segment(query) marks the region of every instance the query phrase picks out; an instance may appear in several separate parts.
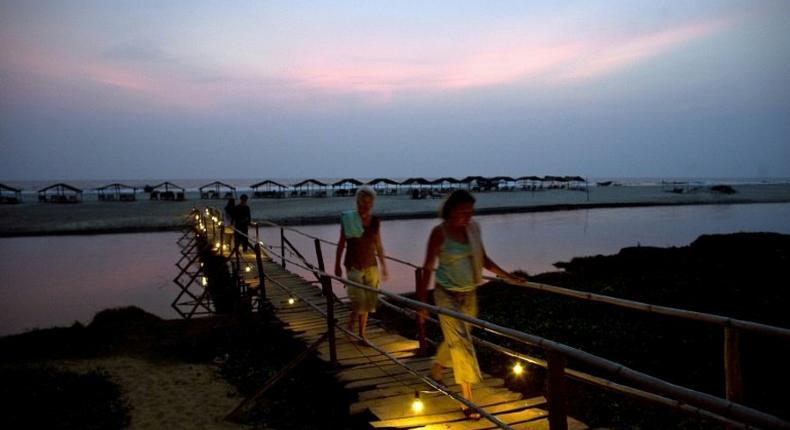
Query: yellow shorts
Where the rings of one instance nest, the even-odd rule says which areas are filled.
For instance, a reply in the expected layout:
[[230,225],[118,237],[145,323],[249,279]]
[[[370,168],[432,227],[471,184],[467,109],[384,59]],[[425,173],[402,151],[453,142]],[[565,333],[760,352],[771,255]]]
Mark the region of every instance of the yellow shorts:
[[[357,312],[366,313],[370,313],[375,312],[378,298],[378,294],[364,289],[348,285],[347,288],[347,293],[351,303],[352,309]],[[379,279],[377,266],[371,266],[364,269],[347,268],[347,279],[354,282],[378,289],[379,287]]]

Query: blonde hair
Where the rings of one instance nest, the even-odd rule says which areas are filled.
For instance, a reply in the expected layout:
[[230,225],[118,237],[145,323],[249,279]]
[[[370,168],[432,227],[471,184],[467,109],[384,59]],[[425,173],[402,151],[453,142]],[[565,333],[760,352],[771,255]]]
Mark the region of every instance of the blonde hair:
[[376,196],[376,193],[374,189],[368,186],[365,185],[358,188],[355,195],[356,199],[358,203],[362,196],[368,196],[372,199],[375,200]]

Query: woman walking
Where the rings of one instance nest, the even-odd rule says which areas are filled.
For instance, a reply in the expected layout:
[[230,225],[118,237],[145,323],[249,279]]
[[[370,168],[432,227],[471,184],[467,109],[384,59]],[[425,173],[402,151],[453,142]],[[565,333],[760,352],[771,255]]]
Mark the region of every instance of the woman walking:
[[[423,267],[423,275],[417,287],[417,297],[425,303],[432,272],[435,276],[434,301],[437,306],[475,317],[478,312],[476,290],[482,283],[482,268],[486,269],[505,279],[516,281],[514,277],[502,269],[487,256],[482,242],[478,224],[471,219],[474,211],[475,198],[466,190],[456,190],[447,196],[440,210],[440,216],[444,220],[431,231]],[[480,382],[482,378],[471,336],[471,324],[440,314],[439,319],[444,339],[439,346],[430,371],[434,380],[441,382],[443,370],[448,367],[453,368],[455,381],[461,386],[462,396],[472,402],[472,384]],[[478,420],[481,415],[472,408],[464,408],[463,412],[469,419]]]
[[[377,256],[382,272],[382,279],[387,281],[388,275],[384,252],[380,235],[380,223],[378,217],[372,216],[372,211],[376,194],[372,188],[365,186],[359,188],[356,194],[356,210],[344,212],[341,216],[341,231],[336,252],[335,267],[335,276],[342,277],[341,259],[346,269],[347,279],[374,288],[379,288],[379,275],[376,260]],[[355,323],[358,323],[359,337],[365,338],[368,315],[376,310],[378,294],[367,290],[349,285],[347,290],[352,309],[349,325],[349,330],[354,330]],[[344,261],[342,258],[346,245],[347,249]]]

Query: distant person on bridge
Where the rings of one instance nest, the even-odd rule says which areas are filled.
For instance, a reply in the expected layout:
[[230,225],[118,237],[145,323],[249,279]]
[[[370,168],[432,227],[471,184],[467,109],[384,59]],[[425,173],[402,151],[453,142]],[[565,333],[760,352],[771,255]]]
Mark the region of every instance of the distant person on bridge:
[[[435,272],[434,302],[437,306],[476,318],[478,312],[476,290],[482,283],[482,268],[487,269],[505,279],[513,281],[518,280],[502,269],[487,256],[482,241],[478,224],[471,220],[474,210],[475,199],[467,190],[455,190],[447,196],[439,211],[443,222],[432,229],[428,243],[423,268],[423,274],[417,287],[417,298],[426,303],[431,272]],[[471,324],[440,314],[439,319],[444,339],[438,347],[431,371],[432,378],[441,383],[444,368],[453,367],[455,380],[461,387],[463,396],[472,402],[472,384],[480,382],[482,378],[471,336]],[[462,409],[467,418],[474,420],[480,419],[480,414],[470,407]],[[438,258],[438,267],[434,267]]]
[[249,245],[247,234],[249,225],[251,222],[251,212],[250,208],[247,204],[248,196],[244,193],[240,198],[240,203],[235,208],[233,218],[235,233],[235,249],[237,253],[240,245],[241,245],[244,253],[248,251]]
[[[380,220],[372,214],[376,193],[371,187],[361,186],[356,193],[356,209],[341,213],[341,230],[336,252],[335,265],[335,276],[342,277],[341,259],[346,269],[347,279],[374,288],[379,288],[379,277],[376,259],[377,257],[382,271],[381,276],[383,280],[387,280],[388,275],[384,252],[380,235]],[[348,326],[351,331],[358,322],[358,332],[360,337],[365,338],[368,315],[376,310],[378,294],[361,288],[349,285],[347,289],[348,296],[351,301],[352,311]],[[348,248],[343,261],[343,251]]]
[[223,223],[227,226],[232,226],[234,217],[235,207],[235,200],[232,194],[229,194],[226,198],[227,202],[224,208],[223,215],[223,219],[224,217]]

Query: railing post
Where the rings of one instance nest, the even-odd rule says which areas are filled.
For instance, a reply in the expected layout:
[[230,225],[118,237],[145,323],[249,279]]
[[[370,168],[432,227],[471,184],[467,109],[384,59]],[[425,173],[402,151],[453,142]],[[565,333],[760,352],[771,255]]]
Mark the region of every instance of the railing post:
[[259,311],[261,307],[261,301],[266,299],[266,293],[264,281],[265,277],[264,274],[264,270],[262,262],[262,254],[260,242],[256,241],[254,248],[256,259],[257,268],[259,281]]
[[259,231],[259,223],[256,222],[254,225],[255,225],[256,238],[256,242],[260,242]]
[[225,228],[224,224],[220,226],[220,252],[222,255],[225,245],[226,247],[225,238]]
[[[423,317],[421,312],[418,312],[416,320],[417,326],[417,332],[419,344],[420,352],[422,354],[427,354],[427,343],[425,333],[425,318]],[[415,268],[415,291],[419,288],[422,279],[423,273],[423,268]],[[427,302],[427,297],[417,297],[417,299],[423,302]]]
[[[334,302],[334,296],[332,290],[331,279],[325,275],[321,275],[320,278],[322,286],[322,291],[326,301],[327,309],[327,329],[331,363],[336,365],[337,359],[335,333]],[[325,273],[325,267],[322,254],[321,244],[319,239],[314,239],[315,246],[318,265],[320,271]]]
[[281,248],[282,261],[281,262],[282,268],[286,268],[285,251],[285,237],[284,230],[281,226],[280,228]]
[[740,350],[740,333],[738,329],[729,326],[725,326],[724,331],[724,359],[725,381],[725,391],[726,399],[738,403],[742,402],[742,380]]
[[549,413],[549,430],[567,430],[567,400],[565,388],[565,372],[566,360],[565,356],[558,352],[554,351],[548,351],[547,358],[548,367],[547,384],[547,393]]

